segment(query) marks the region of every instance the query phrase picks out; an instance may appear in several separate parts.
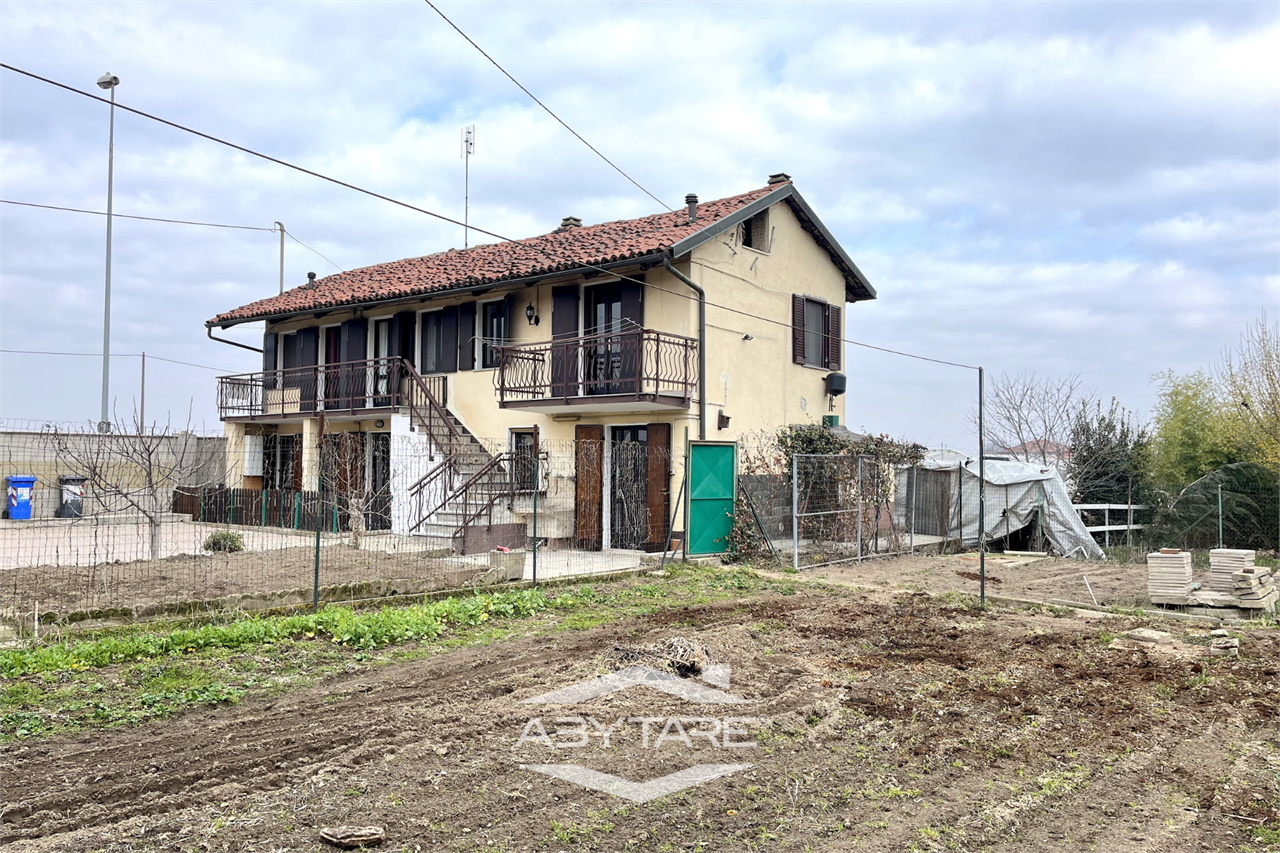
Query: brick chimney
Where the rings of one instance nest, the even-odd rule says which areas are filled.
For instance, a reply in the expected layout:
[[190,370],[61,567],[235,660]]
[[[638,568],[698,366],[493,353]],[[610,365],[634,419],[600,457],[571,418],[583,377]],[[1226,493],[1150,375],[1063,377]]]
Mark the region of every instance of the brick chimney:
[[582,219],[574,216],[567,216],[562,219],[560,226],[552,233],[561,233],[576,228],[582,228]]
[[784,172],[778,172],[770,175],[767,182],[768,185],[774,185],[791,182],[791,176]]

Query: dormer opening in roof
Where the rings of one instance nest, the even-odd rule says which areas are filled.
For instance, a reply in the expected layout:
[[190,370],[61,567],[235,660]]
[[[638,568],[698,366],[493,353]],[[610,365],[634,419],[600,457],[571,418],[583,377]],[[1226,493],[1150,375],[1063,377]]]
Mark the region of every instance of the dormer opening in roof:
[[791,182],[792,179],[790,175],[784,172],[778,172],[770,175],[768,179],[767,184],[771,186],[774,185]]
[[561,225],[552,233],[562,233],[571,229],[583,227],[581,218],[574,216],[567,216],[562,219]]
[[698,200],[697,194],[691,193],[686,195],[685,201],[687,206],[688,216],[688,222],[692,223],[696,220]]

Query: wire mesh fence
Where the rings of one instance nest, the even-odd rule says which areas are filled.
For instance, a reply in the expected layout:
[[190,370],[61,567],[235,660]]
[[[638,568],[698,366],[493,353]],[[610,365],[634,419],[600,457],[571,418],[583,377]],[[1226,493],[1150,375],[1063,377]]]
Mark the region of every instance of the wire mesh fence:
[[0,522],[0,617],[14,627],[108,619],[146,618],[230,609],[262,609],[416,594],[522,580],[548,580],[633,570],[659,561],[671,530],[671,450],[639,440],[522,441],[470,439],[465,446],[440,447],[421,435],[347,432],[326,433],[313,452],[305,452],[301,436],[277,436],[261,444],[261,461],[251,477],[235,469],[244,450],[229,447],[226,438],[185,433],[148,436],[57,431],[0,433],[0,478],[33,481],[23,507],[12,506]]
[[[865,456],[794,454],[790,479],[792,490],[791,556],[794,569],[801,565],[802,551],[806,556],[805,564],[811,567],[914,552],[916,545],[917,503],[930,504],[927,498],[914,492],[920,481],[917,467],[900,469]],[[921,512],[921,521],[941,532],[935,535],[922,534],[920,544],[943,544],[948,536],[940,526],[947,514],[944,507],[941,517],[934,519]]]

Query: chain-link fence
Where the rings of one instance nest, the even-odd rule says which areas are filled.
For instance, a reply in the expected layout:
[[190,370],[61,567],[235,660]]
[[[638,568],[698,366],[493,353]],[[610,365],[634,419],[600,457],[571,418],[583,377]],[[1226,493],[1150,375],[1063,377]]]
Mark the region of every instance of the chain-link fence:
[[306,606],[314,602],[362,600],[492,584],[628,571],[659,562],[672,532],[672,462],[668,448],[641,440],[536,441],[517,436],[442,447],[416,434],[337,432],[324,435],[313,452],[304,452],[303,436],[267,436],[247,452],[255,464],[243,466],[246,451],[220,436],[178,434],[134,435],[57,431],[0,433],[0,475],[7,483],[32,484],[0,521],[0,618],[12,627],[108,619],[150,618],[219,610]]

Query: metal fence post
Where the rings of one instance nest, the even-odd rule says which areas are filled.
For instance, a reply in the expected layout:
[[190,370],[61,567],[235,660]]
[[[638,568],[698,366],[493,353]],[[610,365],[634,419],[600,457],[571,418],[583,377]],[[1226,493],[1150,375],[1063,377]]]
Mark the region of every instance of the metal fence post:
[[910,492],[911,498],[909,540],[909,553],[914,554],[914,531],[916,519],[916,506],[918,502],[918,481],[917,476],[918,466],[913,466],[911,470],[911,488]]
[[[320,558],[321,530],[323,523],[323,490],[317,490],[317,497],[314,560],[313,595],[313,613],[318,611],[319,588],[320,582]],[[323,441],[321,439],[318,450],[319,455],[318,464],[319,470],[323,472]]]
[[538,543],[537,525],[538,513],[538,493],[540,484],[539,475],[539,455],[536,449],[533,454],[533,496],[532,553],[532,582],[535,590],[537,586],[537,565]]
[[799,544],[799,517],[798,494],[798,455],[793,454],[792,463],[792,501],[793,551],[793,569],[798,570]]
[[856,476],[857,507],[856,524],[856,538],[857,542],[856,551],[856,559],[861,562],[862,556],[862,532],[863,514],[862,510],[863,506],[862,494],[863,490],[862,459],[860,455],[857,459]]
[[984,389],[985,371],[981,365],[978,370],[978,424],[979,466],[978,525],[980,608],[985,608],[985,591],[986,583],[985,560],[986,552],[985,531],[985,463]]
[[1217,490],[1218,492],[1218,548],[1223,549],[1223,506],[1222,487],[1220,483]]

